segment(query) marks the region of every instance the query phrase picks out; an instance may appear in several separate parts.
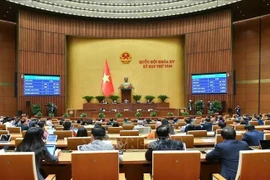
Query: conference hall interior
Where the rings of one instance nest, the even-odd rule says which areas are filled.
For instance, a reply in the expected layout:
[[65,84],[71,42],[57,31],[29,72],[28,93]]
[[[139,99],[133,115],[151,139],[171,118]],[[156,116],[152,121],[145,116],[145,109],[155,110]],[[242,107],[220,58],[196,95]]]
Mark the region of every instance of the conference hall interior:
[[239,180],[270,179],[270,79],[270,0],[32,0],[0,0],[0,179],[5,180],[23,179],[28,180],[163,180]]

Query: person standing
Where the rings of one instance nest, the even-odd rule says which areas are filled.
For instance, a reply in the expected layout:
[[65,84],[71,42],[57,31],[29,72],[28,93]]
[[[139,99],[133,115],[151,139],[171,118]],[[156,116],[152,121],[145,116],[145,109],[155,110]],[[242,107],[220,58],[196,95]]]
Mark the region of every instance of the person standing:
[[192,100],[189,100],[188,106],[188,110],[191,115],[193,112],[194,104]]
[[236,114],[239,116],[241,116],[241,109],[239,105],[238,104],[235,108]]

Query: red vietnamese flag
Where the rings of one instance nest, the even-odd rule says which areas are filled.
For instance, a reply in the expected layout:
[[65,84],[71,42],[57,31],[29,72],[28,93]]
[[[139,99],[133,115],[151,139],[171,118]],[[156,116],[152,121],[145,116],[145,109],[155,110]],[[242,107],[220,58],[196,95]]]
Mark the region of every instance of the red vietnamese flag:
[[102,81],[101,87],[102,89],[103,94],[107,97],[111,95],[114,91],[113,83],[112,80],[109,68],[107,61],[106,59],[104,70]]

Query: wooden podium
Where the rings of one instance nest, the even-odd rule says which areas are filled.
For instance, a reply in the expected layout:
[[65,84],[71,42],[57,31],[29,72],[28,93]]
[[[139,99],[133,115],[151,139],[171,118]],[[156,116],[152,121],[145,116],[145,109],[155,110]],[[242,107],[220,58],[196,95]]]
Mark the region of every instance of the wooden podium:
[[132,100],[131,95],[131,89],[121,89],[121,103],[124,103],[124,101],[126,98],[129,102],[130,104]]

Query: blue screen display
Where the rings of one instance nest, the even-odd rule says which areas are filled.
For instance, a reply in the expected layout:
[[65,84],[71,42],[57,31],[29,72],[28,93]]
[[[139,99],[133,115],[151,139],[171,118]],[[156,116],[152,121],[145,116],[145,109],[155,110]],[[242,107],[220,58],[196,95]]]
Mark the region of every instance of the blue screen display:
[[60,95],[60,76],[56,76],[38,75],[24,75],[24,95],[27,96],[49,96],[53,95],[55,96]]
[[227,74],[225,73],[219,73],[215,74],[204,74],[192,75],[192,94],[226,94],[227,92]]

